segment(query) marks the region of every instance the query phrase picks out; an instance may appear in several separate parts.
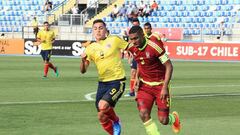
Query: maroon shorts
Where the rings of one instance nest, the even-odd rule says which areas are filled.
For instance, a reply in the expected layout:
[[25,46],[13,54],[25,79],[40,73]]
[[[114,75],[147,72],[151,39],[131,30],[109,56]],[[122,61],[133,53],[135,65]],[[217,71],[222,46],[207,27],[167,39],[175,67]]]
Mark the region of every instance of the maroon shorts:
[[169,113],[170,104],[169,101],[170,101],[169,97],[165,100],[162,101],[160,98],[160,93],[163,85],[154,86],[150,86],[146,84],[141,83],[139,86],[139,87],[136,99],[138,105],[138,109],[139,111],[143,109],[146,109],[150,111],[148,112],[151,112],[154,101],[158,108],[158,116],[163,117],[168,117]]

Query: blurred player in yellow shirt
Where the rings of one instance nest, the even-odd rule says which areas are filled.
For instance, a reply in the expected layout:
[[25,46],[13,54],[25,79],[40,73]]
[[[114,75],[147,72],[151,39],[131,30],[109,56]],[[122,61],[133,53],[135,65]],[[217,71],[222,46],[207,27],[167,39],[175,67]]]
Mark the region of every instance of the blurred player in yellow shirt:
[[46,78],[47,76],[49,67],[54,70],[55,73],[58,78],[59,75],[57,67],[54,66],[50,61],[51,56],[52,52],[52,45],[55,39],[55,35],[53,31],[51,29],[50,31],[50,26],[48,22],[44,22],[44,29],[40,31],[37,35],[37,42],[39,42],[41,46],[41,55],[43,59],[44,63],[44,74],[43,78]]
[[39,31],[37,18],[35,17],[34,17],[32,22],[33,32],[35,36],[36,39],[37,37],[37,35]]
[[115,114],[114,108],[118,100],[124,92],[125,88],[125,72],[121,60],[120,54],[122,49],[126,49],[128,45],[126,41],[122,39],[117,36],[108,35],[106,25],[104,21],[100,19],[98,19],[93,22],[93,34],[96,40],[96,41],[87,46],[85,52],[81,54],[82,60],[80,64],[80,69],[81,73],[85,73],[91,61],[95,63],[98,72],[99,78],[98,87],[95,104],[98,111],[98,118],[104,130],[110,135],[121,135],[121,126],[119,122],[119,117]]

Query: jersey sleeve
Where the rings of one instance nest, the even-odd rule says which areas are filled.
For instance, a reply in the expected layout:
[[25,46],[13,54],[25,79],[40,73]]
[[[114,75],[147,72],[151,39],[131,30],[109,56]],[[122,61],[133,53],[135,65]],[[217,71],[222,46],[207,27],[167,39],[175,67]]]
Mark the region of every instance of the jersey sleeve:
[[163,48],[163,43],[161,41],[155,40],[151,40],[150,42],[149,40],[149,45],[153,47],[155,51],[154,52],[155,56],[158,57],[162,64],[164,64],[167,60],[168,62],[169,58],[164,47]]
[[160,34],[159,36],[157,33],[154,33],[150,36],[152,36],[158,40],[161,40]]
[[54,30],[53,32],[52,38],[54,41],[56,36]]
[[127,42],[123,39],[119,38],[121,37],[116,36],[115,39],[116,43],[117,43],[119,48],[121,49],[125,49],[124,50],[128,47],[128,42]]
[[38,31],[37,38],[39,38],[41,39],[42,32],[41,30],[39,33]]

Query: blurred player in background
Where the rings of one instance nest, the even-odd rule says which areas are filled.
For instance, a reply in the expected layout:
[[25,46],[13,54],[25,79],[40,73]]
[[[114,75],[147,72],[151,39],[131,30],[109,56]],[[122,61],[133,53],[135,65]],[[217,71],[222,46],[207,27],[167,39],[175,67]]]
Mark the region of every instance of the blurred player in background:
[[36,17],[34,17],[32,21],[33,32],[35,36],[36,40],[37,39],[37,35],[39,31],[38,22]]
[[37,42],[39,43],[35,45],[41,45],[41,55],[43,59],[44,63],[44,74],[43,78],[47,78],[49,68],[53,69],[57,77],[59,76],[58,68],[51,63],[50,60],[52,52],[52,45],[55,40],[55,35],[53,31],[51,29],[50,31],[50,26],[48,22],[44,22],[44,29],[40,31],[39,32],[37,36]]
[[144,30],[146,38],[150,39],[151,37],[151,39],[154,38],[158,40],[158,41],[167,42],[168,38],[167,40],[166,35],[161,33],[159,34],[155,32],[152,32],[152,27],[150,23],[148,22],[144,24]]
[[128,45],[126,41],[122,39],[117,36],[112,36],[108,33],[105,22],[100,19],[96,19],[93,23],[92,29],[94,37],[95,37],[96,41],[87,46],[85,52],[81,54],[82,60],[80,64],[80,69],[81,73],[85,73],[87,71],[90,61],[94,62],[97,68],[98,73],[99,77],[98,87],[95,104],[98,111],[98,118],[104,130],[110,134],[108,135],[120,135],[121,131],[121,126],[119,122],[119,117],[115,114],[114,108],[118,100],[124,92],[125,88],[125,72],[121,60],[120,53],[121,49],[126,49]]
[[152,33],[152,27],[150,23],[148,22],[144,24],[144,27],[145,37],[149,39],[154,38],[158,40],[159,42],[161,39],[161,37],[156,33]]
[[179,117],[177,112],[173,112],[172,114],[169,114],[170,102],[169,104],[170,99],[169,92],[169,83],[171,79],[173,68],[172,64],[163,46],[162,42],[159,42],[156,38],[150,39],[145,38],[143,30],[140,26],[133,26],[129,32],[129,42],[132,44],[128,46],[128,50],[133,54],[134,58],[137,62],[138,66],[138,74],[139,82],[138,86],[139,86],[136,98],[137,103],[140,117],[145,127],[146,131],[148,135],[161,135],[155,123],[151,118],[151,113],[152,107],[155,101],[158,108],[158,118],[160,122],[164,125],[172,125],[173,130],[176,134],[179,132],[181,127]]

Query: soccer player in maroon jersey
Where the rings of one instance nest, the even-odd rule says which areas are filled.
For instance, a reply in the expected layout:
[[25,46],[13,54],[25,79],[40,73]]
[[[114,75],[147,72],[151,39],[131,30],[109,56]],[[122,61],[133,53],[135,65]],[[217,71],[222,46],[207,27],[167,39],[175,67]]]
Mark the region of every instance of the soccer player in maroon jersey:
[[161,40],[160,34],[159,36],[157,33],[153,33],[152,31],[152,27],[150,23],[148,22],[144,24],[144,27],[145,37],[149,39],[152,38],[156,38],[157,40]]
[[140,26],[133,26],[129,32],[129,42],[131,43],[127,49],[132,53],[135,60],[137,61],[138,67],[139,86],[136,98],[137,103],[140,117],[146,129],[147,135],[160,135],[157,126],[151,118],[151,113],[152,107],[155,101],[158,108],[158,118],[160,122],[164,125],[172,125],[172,128],[175,133],[179,132],[181,127],[178,113],[176,112],[170,113],[169,107],[170,109],[169,100],[170,96],[169,95],[169,88],[168,86],[172,76],[173,68],[171,61],[168,56],[163,46],[162,42],[160,42],[156,38],[150,39],[145,38],[143,30]]

